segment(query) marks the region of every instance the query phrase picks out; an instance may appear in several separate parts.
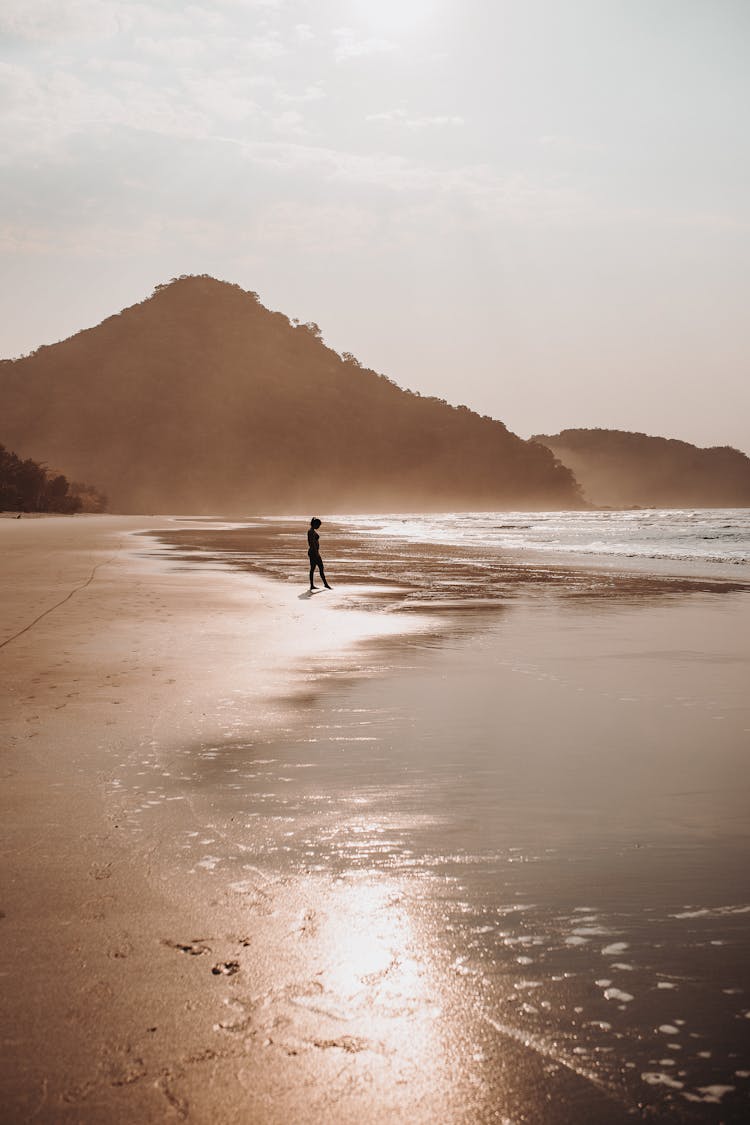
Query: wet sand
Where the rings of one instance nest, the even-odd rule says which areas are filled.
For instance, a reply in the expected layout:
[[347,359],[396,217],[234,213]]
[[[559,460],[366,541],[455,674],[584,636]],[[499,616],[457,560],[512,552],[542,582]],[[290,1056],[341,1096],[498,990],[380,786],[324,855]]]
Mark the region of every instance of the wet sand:
[[403,550],[389,571],[347,535],[326,537],[332,593],[304,597],[304,566],[297,576],[295,527],[260,525],[253,533],[204,523],[81,517],[0,523],[3,703],[2,1082],[0,1092],[8,1121],[494,1122],[743,1121],[748,1113],[748,1000],[747,649],[750,597],[738,584],[681,576],[614,575],[510,560],[490,569]]

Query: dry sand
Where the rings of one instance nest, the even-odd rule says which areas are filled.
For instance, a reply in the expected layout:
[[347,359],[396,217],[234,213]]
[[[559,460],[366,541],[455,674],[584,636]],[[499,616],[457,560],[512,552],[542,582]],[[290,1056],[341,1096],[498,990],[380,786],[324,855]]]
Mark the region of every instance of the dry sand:
[[[179,526],[162,519],[75,517],[0,522],[2,717],[2,1087],[3,1120],[101,1123],[200,1122],[615,1122],[630,1120],[639,1103],[627,1071],[599,1065],[610,1050],[635,1063],[652,1120],[739,1120],[748,1104],[716,1081],[673,1077],[689,1044],[672,993],[694,969],[691,950],[712,944],[706,933],[672,949],[666,919],[639,964],[627,904],[640,919],[667,903],[665,919],[686,911],[743,911],[746,782],[739,738],[750,722],[740,709],[739,601],[716,610],[710,596],[672,612],[623,604],[621,623],[593,603],[565,609],[537,602],[537,616],[445,620],[367,611],[361,587],[305,599],[302,589],[215,563],[175,565],[135,532]],[[485,733],[472,720],[494,694],[512,737],[500,766],[488,764]],[[727,1040],[723,1009],[711,1012],[717,1024],[694,1030],[696,1050],[738,1054],[745,1024]],[[706,968],[717,993],[734,992],[735,947],[722,929],[722,969]],[[690,642],[698,627],[708,648],[690,701]],[[614,870],[626,889],[654,880],[651,894],[606,890]],[[545,995],[560,1009],[556,1035],[545,1029]],[[694,750],[716,731],[712,769]],[[695,842],[689,888],[678,860]],[[638,991],[646,996],[636,1025],[626,1027]],[[739,1022],[748,998],[727,995]],[[623,746],[635,749],[635,770],[623,769]],[[683,663],[653,657],[681,648]],[[626,620],[627,644],[611,651]],[[646,708],[630,719],[637,691]],[[621,693],[611,691],[613,658]],[[668,743],[663,769],[653,758]]]

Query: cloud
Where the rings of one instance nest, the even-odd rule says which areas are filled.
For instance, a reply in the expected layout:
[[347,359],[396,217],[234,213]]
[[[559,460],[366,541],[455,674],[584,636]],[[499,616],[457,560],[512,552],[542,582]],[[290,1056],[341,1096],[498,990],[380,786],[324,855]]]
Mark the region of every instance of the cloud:
[[104,0],[4,0],[0,9],[0,34],[29,41],[51,41],[70,36],[84,35],[88,37],[115,34],[121,26],[119,17],[122,9],[121,3]]
[[206,249],[215,245],[227,232],[221,224],[174,216],[150,215],[141,217],[132,222],[122,221],[114,222],[103,216],[85,218],[62,229],[52,224],[26,224],[21,228],[12,224],[0,224],[0,251],[8,255],[49,256],[64,259],[98,259],[103,253],[121,258],[139,258],[145,251],[149,253],[158,248],[184,245]]
[[400,125],[408,129],[438,128],[448,126],[463,126],[464,118],[459,115],[411,115],[405,110],[400,108],[368,115],[365,120],[369,122]]
[[219,0],[220,4],[226,7],[230,7],[253,10],[252,9],[280,10],[286,5],[287,0]]
[[243,75],[219,76],[200,68],[185,73],[182,77],[183,90],[189,102],[200,109],[206,121],[216,121],[241,123],[253,118],[259,118],[263,112],[254,95],[255,91],[252,85]]
[[332,31],[334,42],[334,56],[337,62],[393,51],[397,48],[394,42],[382,38],[370,37],[361,37],[353,28],[341,27]]
[[304,116],[296,110],[286,110],[271,117],[271,123],[274,130],[280,133],[286,133],[298,135],[304,135],[307,131],[304,126]]
[[224,69],[229,68],[240,61],[263,60],[274,61],[286,53],[286,48],[279,34],[271,29],[255,35],[245,34],[241,38],[226,34],[225,30],[196,34],[192,28],[194,34],[184,35],[175,32],[165,35],[157,30],[155,34],[135,37],[134,44],[136,49],[158,59],[161,63],[178,65],[203,60],[204,65]]
[[150,36],[139,36],[135,38],[134,44],[138,51],[159,60],[169,59],[172,63],[181,64],[193,62],[203,55],[206,49],[205,41],[200,38],[174,35],[167,40]]
[[550,134],[539,137],[538,144],[543,148],[557,152],[567,154],[590,153],[605,153],[606,147],[602,144],[585,140],[577,137],[561,134]]
[[302,103],[319,101],[327,96],[325,91],[321,83],[313,83],[308,85],[301,91],[295,92],[282,88],[278,88],[275,94],[277,101],[284,103]]
[[379,221],[373,210],[353,205],[342,206],[302,204],[296,200],[272,204],[261,211],[254,224],[251,241],[260,247],[292,247],[296,253],[346,253],[369,246]]
[[69,140],[74,137],[93,135],[117,127],[175,136],[206,136],[210,130],[211,118],[195,97],[158,97],[149,82],[119,74],[106,84],[60,69],[52,69],[43,73],[26,66],[0,63],[0,90],[4,90],[3,144],[0,148],[0,160],[8,166],[27,158],[55,160],[67,158]]
[[379,152],[361,154],[325,146],[288,142],[238,142],[230,138],[225,138],[238,146],[248,160],[260,166],[294,175],[303,175],[326,182],[357,185],[384,189],[389,193],[430,190],[445,182],[442,174],[400,156]]
[[[315,106],[327,96],[320,75],[335,89],[353,89],[345,66],[343,73],[331,63],[387,55],[396,44],[343,26],[327,31],[314,22],[317,41],[311,49],[312,25],[298,22],[300,6],[219,0],[210,5],[167,0],[151,3],[140,0],[5,0],[3,19],[32,33],[78,27],[80,43],[66,42],[64,51],[45,41],[18,52],[18,61],[0,66],[0,93],[4,92],[4,134],[0,162],[26,176],[29,200],[39,199],[61,169],[84,197],[106,210],[108,193],[125,188],[115,175],[105,186],[92,187],[92,169],[106,166],[146,177],[154,186],[156,176],[190,185],[184,199],[200,198],[205,186],[225,196],[228,206],[275,191],[278,198],[296,197],[302,206],[317,191],[335,199],[337,206],[380,207],[384,212],[420,215],[473,229],[482,222],[598,224],[615,220],[585,189],[574,191],[547,170],[524,176],[478,164],[448,166],[440,141],[466,123],[458,113],[413,111],[403,103],[367,115],[370,130],[359,128],[352,144],[350,125],[361,121],[367,109],[361,103]],[[582,143],[570,137],[547,135],[538,144],[551,153],[567,151]],[[73,190],[68,204],[58,207],[61,223],[85,209]],[[94,26],[100,40],[85,38],[82,26],[95,7],[103,20]],[[401,155],[382,150],[397,132]],[[164,154],[164,166],[154,171],[154,153]],[[409,145],[409,136],[418,136],[424,143]]]
[[412,213],[448,217],[452,225],[474,226],[487,221],[542,224],[568,224],[573,221],[595,221],[596,210],[590,197],[553,182],[538,181],[519,174],[503,176],[487,165],[467,165],[447,168],[413,160],[401,155],[381,152],[357,153],[324,146],[290,141],[241,142],[225,137],[226,142],[236,145],[247,161],[287,180],[292,176],[304,183],[307,189],[313,184],[330,192],[339,191],[344,199],[365,199],[385,209],[413,209]]

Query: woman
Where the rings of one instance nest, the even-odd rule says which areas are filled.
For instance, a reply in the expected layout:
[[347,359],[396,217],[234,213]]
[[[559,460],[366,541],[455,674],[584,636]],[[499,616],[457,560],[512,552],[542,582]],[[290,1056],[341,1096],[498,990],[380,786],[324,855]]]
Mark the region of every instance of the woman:
[[319,537],[317,530],[321,525],[321,521],[318,517],[313,517],[307,534],[308,542],[308,554],[310,562],[310,590],[318,589],[314,584],[314,573],[317,566],[324,585],[327,590],[332,588],[328,583],[325,576],[323,563],[319,551]]

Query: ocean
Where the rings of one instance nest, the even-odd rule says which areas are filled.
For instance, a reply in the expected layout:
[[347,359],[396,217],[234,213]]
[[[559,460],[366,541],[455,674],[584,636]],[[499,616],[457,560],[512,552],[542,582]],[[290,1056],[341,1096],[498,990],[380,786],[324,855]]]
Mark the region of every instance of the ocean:
[[513,552],[538,552],[586,557],[590,562],[599,558],[609,560],[665,560],[716,567],[725,565],[750,568],[750,509],[650,509],[634,511],[458,513],[375,516],[335,516],[336,522],[347,523],[365,535],[402,539],[412,542]]

